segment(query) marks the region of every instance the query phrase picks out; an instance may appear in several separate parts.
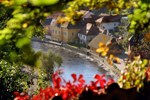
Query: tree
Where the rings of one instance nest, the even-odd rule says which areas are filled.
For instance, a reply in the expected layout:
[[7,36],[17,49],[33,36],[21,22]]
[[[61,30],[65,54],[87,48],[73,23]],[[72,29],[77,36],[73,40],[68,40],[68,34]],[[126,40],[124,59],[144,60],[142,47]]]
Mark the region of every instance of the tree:
[[3,99],[12,100],[14,98],[13,95],[13,91],[26,91],[28,88],[28,82],[30,81],[28,75],[24,73],[21,72],[20,70],[21,70],[18,64],[12,63],[14,64],[11,64],[4,60],[1,60],[0,63],[0,81],[1,79],[0,86],[0,99],[5,100]]
[[[21,0],[23,1],[17,0],[9,0],[11,1],[4,0],[0,0],[0,9],[1,13],[0,18],[2,21],[0,24],[0,62],[4,62],[5,61],[5,67],[3,67],[4,65],[0,64],[1,72],[0,70],[1,74],[0,79],[1,79],[1,83],[0,85],[5,88],[1,88],[1,92],[0,95],[2,99],[7,99],[11,98],[13,94],[11,93],[14,91],[23,91],[24,86],[26,85],[22,85],[22,83],[26,83],[27,85],[27,81],[26,78],[32,77],[30,76],[20,72],[20,69],[24,66],[39,67],[38,63],[40,62],[39,60],[42,54],[38,52],[35,52],[31,47],[31,40],[33,36],[41,36],[43,35],[42,30],[43,32],[42,27],[40,21],[41,20],[51,13],[51,12],[57,8],[52,4],[57,3],[58,0],[44,1],[47,3],[42,3],[43,6],[45,5],[45,7],[39,6],[38,2],[37,2],[33,0],[29,3],[27,0]],[[43,82],[42,85],[45,81],[46,82],[43,78],[42,74],[39,74],[39,79],[38,77],[39,84],[41,87],[41,82]],[[12,75],[11,70],[15,71],[14,75]],[[51,5],[51,7],[48,7],[47,4]],[[60,3],[62,7],[62,2],[60,2]],[[8,88],[10,89],[8,91],[7,87]],[[57,9],[61,9],[61,6],[60,8]],[[50,64],[53,65],[54,63]],[[47,58],[43,59],[46,60],[46,59]]]
[[54,71],[54,68],[56,64],[59,66],[61,66],[62,62],[62,59],[59,55],[55,54],[54,54],[50,51],[47,52],[42,54],[42,57],[41,55],[40,59],[42,63],[41,70],[44,70],[42,71],[46,73],[46,80],[48,81],[52,79],[52,75]]

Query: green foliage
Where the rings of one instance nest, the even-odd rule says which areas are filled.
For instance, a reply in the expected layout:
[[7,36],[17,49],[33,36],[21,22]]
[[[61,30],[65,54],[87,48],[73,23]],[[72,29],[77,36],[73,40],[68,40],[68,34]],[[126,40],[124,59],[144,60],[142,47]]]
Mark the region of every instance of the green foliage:
[[133,14],[130,14],[129,16],[131,23],[130,28],[130,32],[134,33],[136,33],[134,32],[139,33],[144,30],[145,32],[145,30],[149,30],[150,28],[150,18],[149,14],[150,10],[150,5],[149,7],[150,3],[149,1],[145,2],[144,0],[139,0],[137,4],[137,8],[135,8]]
[[[37,76],[37,78],[34,78],[38,81],[35,83],[37,87],[34,87],[34,90],[31,91],[34,91],[30,94],[35,94],[33,93],[37,94],[39,92],[40,88],[44,88],[50,86],[50,80],[52,80],[52,75],[54,71],[54,66],[55,68],[57,64],[58,67],[61,66],[62,62],[62,59],[59,55],[55,54],[54,55],[51,51],[47,51],[49,52],[39,54],[41,55],[39,59],[38,59],[36,63],[37,65],[37,67],[32,69],[34,69],[33,73],[34,71],[36,74],[32,76]],[[40,53],[39,51],[38,53]]]
[[[63,6],[62,1],[56,0],[42,0],[44,1],[38,0],[33,0],[29,1],[25,0],[12,0],[8,2],[4,1],[0,4],[0,7],[2,14],[0,17],[3,21],[0,26],[0,46],[3,48],[0,48],[0,55],[1,55],[0,59],[4,59],[8,61],[10,61],[9,56],[7,55],[16,56],[11,58],[13,58],[18,59],[15,61],[24,63],[28,62],[32,62],[34,58],[32,57],[33,58],[32,61],[29,61],[30,58],[31,60],[30,56],[25,56],[23,55],[29,53],[33,53],[33,51],[30,46],[32,37],[35,36],[42,36],[43,34],[43,29],[40,20],[44,19],[47,16],[53,11],[57,10],[62,9]],[[59,3],[59,8],[54,4]],[[31,66],[36,66],[33,64],[31,64]],[[7,12],[8,12],[8,14],[4,14]],[[6,17],[8,19],[3,19]],[[28,61],[25,61],[25,59],[27,60],[28,58]],[[26,63],[29,64],[31,63]]]
[[3,60],[1,60],[0,63],[0,91],[1,89],[0,94],[0,99],[3,100],[12,100],[13,96],[12,92],[13,93],[15,91],[26,91],[28,88],[28,84],[27,84],[29,77],[27,74],[21,72],[20,69],[19,65],[17,64],[11,64]]
[[41,71],[45,72],[46,76],[46,80],[51,80],[52,79],[52,75],[54,71],[54,68],[57,64],[58,67],[61,66],[62,62],[62,59],[59,55],[55,54],[54,54],[50,51],[47,52],[42,54],[42,56],[40,58],[41,63],[41,67],[39,67]]
[[[33,36],[39,36],[43,35],[43,30],[40,21],[46,17],[53,12],[58,10],[62,10],[63,7],[66,6],[66,8],[64,11],[66,15],[64,19],[59,22],[70,21],[74,23],[79,20],[82,16],[84,14],[78,11],[82,8],[97,9],[97,8],[106,7],[114,14],[119,14],[121,11],[130,9],[131,11],[129,16],[131,24],[130,27],[130,32],[135,34],[139,34],[150,29],[150,2],[147,0],[72,0],[67,4],[68,0],[8,0],[2,0],[0,3],[0,18],[3,22],[0,22],[0,55],[1,67],[2,71],[0,71],[0,78],[4,81],[0,87],[4,87],[7,92],[8,86],[10,91],[14,89],[9,86],[7,82],[14,82],[17,87],[13,86],[17,89],[22,89],[19,82],[24,82],[25,77],[19,71],[18,65],[23,63],[32,66],[38,66],[40,74],[39,76],[42,80],[45,75],[42,76],[42,72],[45,72],[47,74],[48,78],[52,72],[48,71],[53,69],[55,62],[59,64],[62,62],[59,57],[55,56],[51,53],[46,54],[36,53],[32,50],[31,45],[31,40]],[[126,78],[121,77],[121,81],[123,88],[128,88],[137,86],[139,88],[144,84],[140,82],[142,82],[145,77],[144,72],[145,74],[145,63],[138,59],[134,60],[136,61],[131,62],[128,66],[125,73],[122,75]],[[12,66],[17,66],[14,68],[16,73],[14,74],[10,71],[14,71]],[[42,85],[41,81],[38,83]],[[18,77],[20,74],[21,79]],[[132,13],[132,9],[135,11]],[[42,69],[41,71],[40,73],[40,69]]]
[[131,62],[128,62],[123,73],[118,82],[122,88],[128,89],[130,88],[137,87],[137,91],[138,90],[145,84],[143,83],[145,78],[146,78],[145,74],[146,70],[146,66],[148,62],[149,61],[145,60],[142,61],[139,56],[134,58],[136,59],[135,60]]

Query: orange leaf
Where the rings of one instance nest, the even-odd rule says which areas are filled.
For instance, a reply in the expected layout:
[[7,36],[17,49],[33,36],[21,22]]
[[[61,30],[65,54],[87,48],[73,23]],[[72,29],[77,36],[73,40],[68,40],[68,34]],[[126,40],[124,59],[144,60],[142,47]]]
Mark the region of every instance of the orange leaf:
[[104,48],[102,47],[95,50],[97,51],[95,52],[100,53],[104,51]]
[[101,54],[102,56],[106,56],[107,54],[107,52],[102,52]]
[[100,42],[98,46],[101,47],[105,46],[104,43]]
[[107,52],[109,51],[109,48],[107,47],[106,46],[104,51]]

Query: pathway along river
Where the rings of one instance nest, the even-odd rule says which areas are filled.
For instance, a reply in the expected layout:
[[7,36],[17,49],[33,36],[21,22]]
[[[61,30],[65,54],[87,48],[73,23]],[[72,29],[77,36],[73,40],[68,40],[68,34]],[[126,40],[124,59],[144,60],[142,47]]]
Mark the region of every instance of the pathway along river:
[[[44,52],[49,50],[49,49],[53,52],[58,54],[63,58],[63,62],[61,67],[59,68],[62,68],[64,73],[62,75],[63,78],[68,81],[68,80],[72,80],[71,75],[72,73],[76,73],[78,75],[82,74],[83,75],[85,80],[86,80],[86,83],[88,83],[93,80],[94,80],[93,76],[96,74],[106,74],[106,71],[95,62],[94,63],[93,59],[85,55],[74,52],[70,50],[66,49],[65,48],[50,44],[37,42],[33,42],[32,44],[34,49],[37,51],[44,51]],[[106,75],[106,79],[110,78],[110,76]]]

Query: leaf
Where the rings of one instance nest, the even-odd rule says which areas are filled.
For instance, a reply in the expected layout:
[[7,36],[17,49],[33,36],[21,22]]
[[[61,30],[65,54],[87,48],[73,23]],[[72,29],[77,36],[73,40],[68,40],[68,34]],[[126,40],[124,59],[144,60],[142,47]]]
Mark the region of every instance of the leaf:
[[106,46],[104,51],[107,52],[109,51],[109,48],[107,47]]
[[98,46],[100,47],[105,46],[104,43],[100,42]]
[[75,73],[71,74],[71,75],[73,79],[73,82],[76,82],[77,81],[77,77]]
[[14,0],[15,4],[20,5],[21,5],[27,2],[27,0]]
[[20,94],[21,93],[17,92],[12,93],[15,95],[13,96],[17,96],[16,97],[20,95]]
[[108,86],[112,84],[113,82],[114,84],[114,80],[113,79],[109,79],[109,81],[107,83]]
[[67,100],[68,94],[66,90],[64,90],[62,96],[63,100]]
[[102,56],[106,56],[107,54],[107,52],[102,52],[101,54]]
[[106,81],[107,80],[104,79],[100,80],[100,84],[101,88],[104,88],[105,86]]
[[78,79],[79,82],[82,83],[82,86],[84,82],[85,84],[85,80],[83,79],[83,75],[80,75]]
[[26,23],[25,22],[22,26],[23,28],[27,28],[28,24]]
[[101,48],[96,49],[96,52],[99,53],[103,52],[104,50],[105,49],[101,47]]
[[107,80],[103,79],[105,75],[99,76],[101,75],[96,74],[94,78],[96,79],[96,83],[94,84],[98,84],[99,83],[102,89],[103,87],[104,89],[104,86],[106,82],[106,81]]
[[30,0],[31,3],[36,6],[49,5],[53,5],[59,2],[59,0]]
[[114,62],[119,63],[121,63],[120,58],[116,57],[114,57]]
[[138,79],[137,79],[134,84],[136,85],[136,86],[140,84],[140,80]]
[[22,47],[29,44],[30,43],[30,39],[26,37],[18,39],[17,43],[16,41],[16,45],[18,48],[22,48]]

